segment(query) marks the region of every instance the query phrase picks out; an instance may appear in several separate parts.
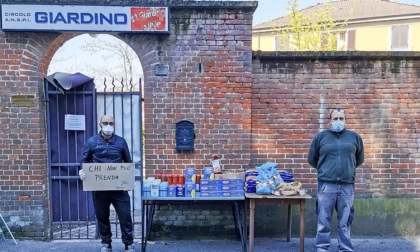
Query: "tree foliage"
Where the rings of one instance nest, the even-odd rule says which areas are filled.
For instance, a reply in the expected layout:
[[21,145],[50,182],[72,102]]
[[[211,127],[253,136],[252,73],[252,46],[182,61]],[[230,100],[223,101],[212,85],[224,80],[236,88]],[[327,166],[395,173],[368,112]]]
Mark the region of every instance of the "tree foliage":
[[48,69],[48,75],[57,72],[62,72],[71,73],[80,72],[95,79],[95,84],[98,90],[103,90],[138,91],[140,86],[139,83],[143,76],[143,70],[139,59],[134,50],[123,41],[111,35],[105,34],[82,34],[71,39],[62,45],[52,59]]
[[340,24],[339,24],[330,16],[334,10],[334,8],[328,6],[329,1],[325,2],[324,8],[319,8],[315,10],[313,15],[309,16],[304,15],[300,10],[299,12],[298,0],[288,0],[288,8],[289,12],[286,17],[289,19],[288,25],[281,27],[275,27],[275,32],[280,40],[282,50],[297,51],[330,51],[343,50],[344,46],[337,46],[338,35],[338,31],[342,30],[347,24],[347,20]]

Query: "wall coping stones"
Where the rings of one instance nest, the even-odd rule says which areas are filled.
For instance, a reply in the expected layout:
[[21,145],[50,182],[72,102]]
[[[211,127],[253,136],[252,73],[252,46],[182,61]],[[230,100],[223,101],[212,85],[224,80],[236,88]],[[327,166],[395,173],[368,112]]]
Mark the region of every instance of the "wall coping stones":
[[[258,5],[258,1],[207,1],[199,0],[195,1],[175,0],[87,0],[83,1],[79,0],[45,0],[41,2],[34,2],[30,4],[46,4],[69,5],[92,5],[121,6],[133,6],[137,5],[146,6],[152,6],[167,5],[174,9],[181,8],[208,8],[213,9],[217,8],[240,9],[247,8],[251,9],[255,11]],[[26,0],[4,0],[0,2],[3,4],[29,4]]]
[[253,59],[268,60],[272,60],[277,58],[302,59],[312,58],[315,59],[345,59],[349,60],[358,59],[374,60],[383,59],[420,59],[420,51],[356,51],[314,51],[277,51],[273,52],[253,51],[252,56]]

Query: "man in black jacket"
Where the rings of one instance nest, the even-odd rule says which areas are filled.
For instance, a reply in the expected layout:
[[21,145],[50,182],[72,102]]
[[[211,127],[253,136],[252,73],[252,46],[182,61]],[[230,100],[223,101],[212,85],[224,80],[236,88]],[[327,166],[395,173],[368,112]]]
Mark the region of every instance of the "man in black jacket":
[[345,114],[343,109],[334,109],[330,115],[330,128],[319,133],[315,136],[311,143],[308,155],[308,163],[313,167],[317,169],[318,179],[317,206],[317,213],[318,217],[316,241],[317,252],[330,251],[331,221],[334,209],[336,210],[338,222],[337,230],[338,248],[339,251],[354,251],[350,236],[350,229],[353,218],[354,212],[353,202],[354,198],[354,188],[356,168],[364,162],[364,148],[362,139],[358,134],[345,128]]
[[[112,252],[112,237],[110,221],[110,204],[114,207],[119,219],[122,237],[122,241],[125,245],[125,251],[130,252],[134,252],[133,237],[133,225],[130,209],[130,197],[127,191],[93,191],[92,194],[96,217],[98,224],[102,247],[101,252]],[[114,134],[114,128],[115,122],[113,117],[109,115],[104,115],[100,121],[101,132],[91,137],[84,146],[82,163],[131,163],[132,159],[126,141],[121,137]],[[86,174],[80,169],[79,174],[81,180],[85,179]]]

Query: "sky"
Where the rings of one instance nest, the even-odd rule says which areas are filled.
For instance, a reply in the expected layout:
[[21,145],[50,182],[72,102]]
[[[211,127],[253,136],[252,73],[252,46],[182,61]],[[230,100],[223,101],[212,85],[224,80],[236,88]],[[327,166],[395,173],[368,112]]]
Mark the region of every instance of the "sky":
[[[288,0],[258,0],[258,6],[255,12],[254,11],[253,25],[256,25],[266,21],[280,17],[286,15],[287,13]],[[322,0],[298,0],[299,9],[301,9],[318,4],[325,2]],[[393,0],[390,2],[395,2],[411,4],[420,6],[420,0]],[[370,0],[363,0],[368,1]]]

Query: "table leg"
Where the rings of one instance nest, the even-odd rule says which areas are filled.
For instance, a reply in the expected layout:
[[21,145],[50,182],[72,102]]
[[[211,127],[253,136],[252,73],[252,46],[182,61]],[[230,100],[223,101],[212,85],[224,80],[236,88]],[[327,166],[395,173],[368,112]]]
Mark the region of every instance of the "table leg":
[[241,242],[242,251],[245,252],[246,252],[246,237],[244,232],[242,231],[244,230],[243,227],[245,224],[243,221],[244,218],[242,217],[244,210],[243,206],[244,207],[243,203],[235,201],[234,204],[234,211],[235,225],[237,233]]
[[243,225],[243,232],[242,230],[243,236],[243,249],[245,252],[247,251],[246,247],[247,237],[247,202],[246,198],[243,202],[242,209],[242,213],[243,221],[242,219]]
[[241,240],[242,242],[242,234],[241,221],[239,213],[239,207],[237,201],[233,202],[232,209],[234,222],[236,235],[236,238]]
[[147,216],[145,200],[142,200],[142,223],[141,240],[141,252],[145,252],[146,251],[146,247],[145,242],[146,244],[145,234],[145,230],[147,225],[146,224],[146,220],[145,216]]
[[253,252],[254,250],[254,225],[255,203],[255,199],[250,199],[250,221],[249,238],[249,252]]
[[141,251],[144,252],[146,251],[147,244],[147,240],[150,240],[151,228],[153,221],[154,212],[155,208],[155,202],[153,201],[150,202],[146,200],[142,200],[142,238]]
[[290,204],[288,204],[288,209],[287,226],[287,242],[290,242],[291,238],[292,226],[292,205]]
[[155,201],[152,201],[149,208],[148,212],[146,224],[147,224],[146,233],[146,244],[148,239],[149,240],[150,240],[151,234],[151,229],[153,224],[153,220],[155,211]]
[[305,199],[301,199],[300,202],[300,252],[304,252],[304,244],[305,226]]

